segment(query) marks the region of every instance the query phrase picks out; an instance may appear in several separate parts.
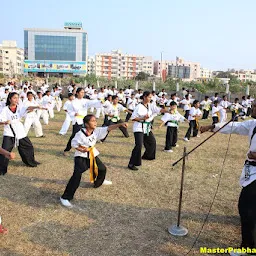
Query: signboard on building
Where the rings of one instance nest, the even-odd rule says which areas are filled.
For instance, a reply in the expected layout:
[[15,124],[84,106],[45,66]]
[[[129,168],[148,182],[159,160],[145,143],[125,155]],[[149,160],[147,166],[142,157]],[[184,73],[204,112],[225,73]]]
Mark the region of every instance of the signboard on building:
[[45,72],[52,73],[74,73],[85,74],[86,72],[86,62],[71,62],[65,61],[67,62],[55,61],[35,61],[25,60],[24,63],[24,71],[25,73],[32,72]]
[[82,28],[82,22],[65,22],[64,25],[64,27],[73,28]]

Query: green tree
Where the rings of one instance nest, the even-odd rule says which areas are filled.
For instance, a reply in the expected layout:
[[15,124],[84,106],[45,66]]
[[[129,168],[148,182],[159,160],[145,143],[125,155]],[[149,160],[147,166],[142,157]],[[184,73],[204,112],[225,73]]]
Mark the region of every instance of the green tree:
[[145,81],[148,80],[149,74],[148,74],[144,72],[139,72],[137,76],[136,75],[135,80]]

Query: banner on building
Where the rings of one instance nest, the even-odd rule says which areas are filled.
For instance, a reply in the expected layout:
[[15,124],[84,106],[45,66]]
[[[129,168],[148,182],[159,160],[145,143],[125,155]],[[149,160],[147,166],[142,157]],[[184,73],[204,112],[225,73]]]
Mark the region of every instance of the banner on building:
[[36,61],[24,60],[24,71],[25,73],[32,72],[47,72],[52,73],[50,72],[63,73],[86,73],[86,62],[72,62],[44,61]]

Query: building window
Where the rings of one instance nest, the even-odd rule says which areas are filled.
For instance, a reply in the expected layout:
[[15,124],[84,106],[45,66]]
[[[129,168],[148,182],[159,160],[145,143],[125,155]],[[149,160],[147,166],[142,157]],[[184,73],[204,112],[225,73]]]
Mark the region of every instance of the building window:
[[55,36],[39,35],[35,35],[35,60],[57,60],[72,61],[76,61],[76,37],[70,36]]

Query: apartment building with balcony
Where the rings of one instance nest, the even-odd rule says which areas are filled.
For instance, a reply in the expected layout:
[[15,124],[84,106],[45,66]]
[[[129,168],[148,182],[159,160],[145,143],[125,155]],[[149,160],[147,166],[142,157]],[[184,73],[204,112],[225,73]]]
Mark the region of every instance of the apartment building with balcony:
[[100,53],[96,54],[95,59],[95,72],[96,76],[105,77],[109,79],[117,79],[122,78],[127,79],[131,79],[137,76],[140,72],[144,72],[150,75],[154,74],[153,73],[153,62],[152,57],[142,56],[140,55],[124,54],[119,50],[114,50],[109,53]]
[[24,50],[21,48],[17,47],[17,42],[15,41],[10,41],[4,40],[0,46],[0,73],[10,77],[17,75],[23,74],[24,58]]
[[177,57],[175,61],[168,61],[166,60],[162,61],[158,60],[154,62],[154,73],[156,77],[160,77],[164,78],[165,75],[167,75],[174,78],[178,78],[183,79],[189,81],[195,80],[201,76],[201,72],[200,63],[196,62],[187,61],[181,58]]

